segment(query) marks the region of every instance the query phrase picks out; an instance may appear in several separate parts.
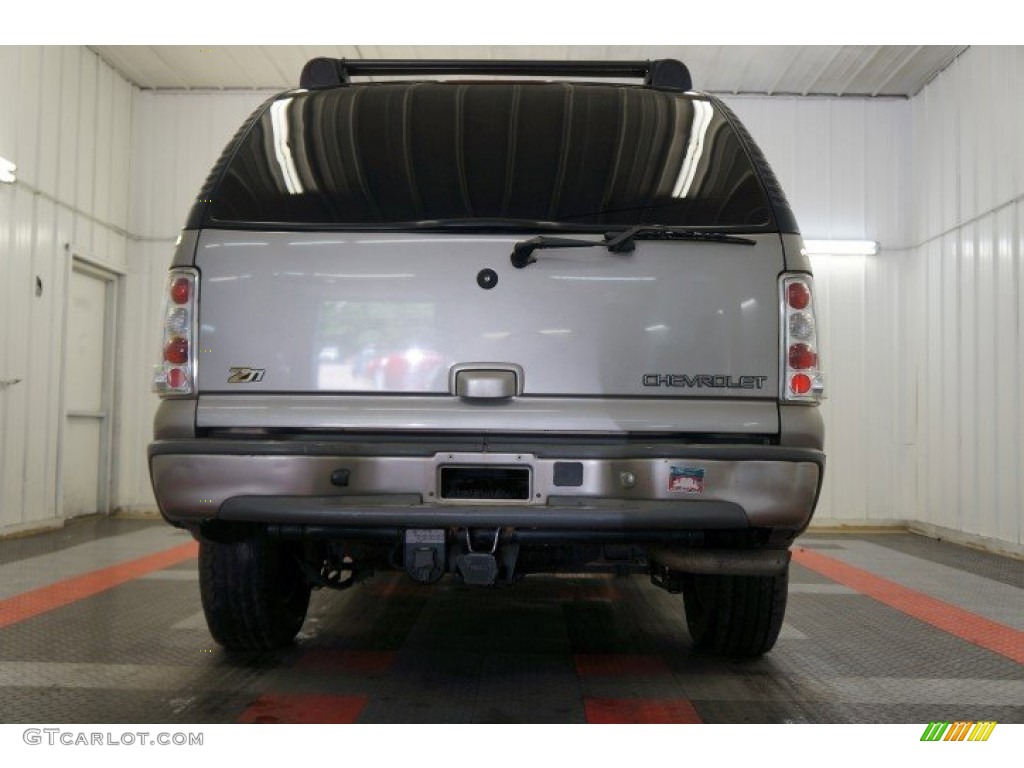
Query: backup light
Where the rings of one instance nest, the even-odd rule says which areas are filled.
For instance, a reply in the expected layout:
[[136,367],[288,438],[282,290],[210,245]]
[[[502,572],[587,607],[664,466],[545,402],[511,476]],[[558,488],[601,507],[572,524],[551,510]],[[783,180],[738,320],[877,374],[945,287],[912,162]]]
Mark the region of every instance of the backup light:
[[182,307],[176,307],[168,312],[165,321],[165,329],[167,333],[176,336],[183,336],[188,330],[190,326],[190,319],[188,311]]
[[814,338],[815,332],[814,316],[808,312],[793,312],[789,318],[789,332],[792,338],[804,341],[808,341]]

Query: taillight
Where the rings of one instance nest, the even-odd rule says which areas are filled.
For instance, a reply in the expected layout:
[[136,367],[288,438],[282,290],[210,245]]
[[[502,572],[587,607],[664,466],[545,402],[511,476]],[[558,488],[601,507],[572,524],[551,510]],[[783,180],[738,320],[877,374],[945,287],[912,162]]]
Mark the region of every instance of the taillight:
[[798,370],[806,370],[816,367],[817,361],[817,356],[812,347],[807,344],[799,343],[789,345],[788,356],[788,362],[790,368]]
[[780,281],[780,305],[781,318],[780,341],[781,401],[816,403],[823,399],[824,383],[820,365],[815,314],[813,280],[808,274],[784,274]]
[[198,273],[192,268],[173,268],[169,274],[163,304],[163,322],[161,363],[154,368],[153,390],[162,395],[188,395],[194,391],[196,360],[196,318],[195,314]]
[[176,304],[180,305],[188,303],[191,293],[191,282],[190,278],[182,276],[173,278],[170,285],[170,296],[172,301]]
[[786,293],[788,306],[797,310],[802,310],[808,307],[810,300],[810,292],[807,286],[803,282],[795,281],[788,284]]

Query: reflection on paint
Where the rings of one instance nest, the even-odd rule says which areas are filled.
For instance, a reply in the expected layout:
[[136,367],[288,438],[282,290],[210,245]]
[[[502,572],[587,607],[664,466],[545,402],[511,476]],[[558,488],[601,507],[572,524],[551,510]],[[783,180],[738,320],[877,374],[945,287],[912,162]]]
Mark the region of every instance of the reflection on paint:
[[323,301],[319,307],[317,329],[317,387],[322,390],[367,391],[411,391],[436,390],[447,375],[448,364],[437,350],[435,306],[432,302],[334,301]]

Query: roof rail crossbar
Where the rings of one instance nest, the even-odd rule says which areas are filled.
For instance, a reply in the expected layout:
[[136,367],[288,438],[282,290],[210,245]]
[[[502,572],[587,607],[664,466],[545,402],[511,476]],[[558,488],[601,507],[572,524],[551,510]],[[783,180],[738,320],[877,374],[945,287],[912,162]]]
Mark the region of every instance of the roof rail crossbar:
[[300,87],[308,89],[330,88],[348,84],[352,76],[397,75],[471,75],[570,76],[619,78],[633,77],[643,78],[646,85],[687,91],[693,87],[690,73],[684,64],[674,59],[665,59],[650,61],[554,61],[532,60],[375,60],[321,58],[311,59],[303,68],[300,79]]

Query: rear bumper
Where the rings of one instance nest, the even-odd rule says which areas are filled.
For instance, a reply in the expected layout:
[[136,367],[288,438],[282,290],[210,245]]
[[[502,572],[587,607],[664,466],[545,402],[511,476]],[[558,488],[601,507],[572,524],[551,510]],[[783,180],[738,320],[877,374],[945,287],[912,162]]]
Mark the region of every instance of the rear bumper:
[[[560,441],[526,446],[502,445],[499,453],[463,443],[446,452],[427,442],[349,443],[304,441],[188,439],[156,441],[149,448],[150,471],[156,498],[166,520],[181,526],[213,520],[366,528],[507,527],[530,529],[609,531],[652,530],[670,531],[760,528],[800,532],[809,524],[819,493],[824,465],[824,453],[814,449],[754,445],[608,445]],[[521,500],[442,499],[440,470],[453,466],[527,469],[530,489]]]

